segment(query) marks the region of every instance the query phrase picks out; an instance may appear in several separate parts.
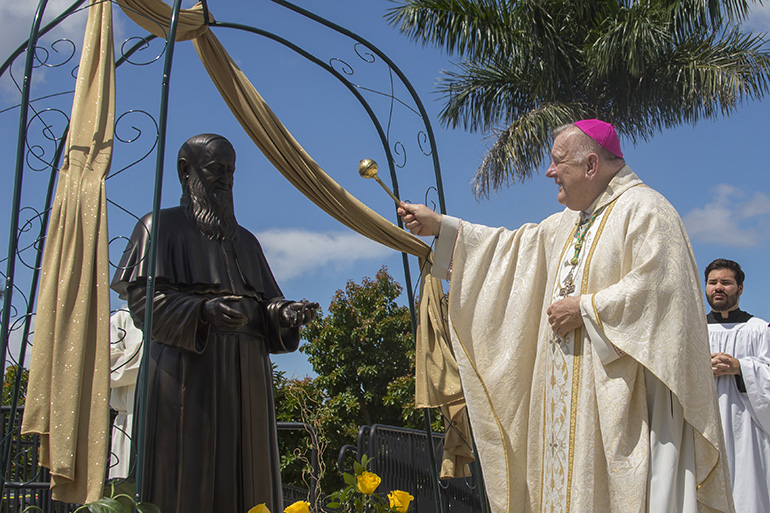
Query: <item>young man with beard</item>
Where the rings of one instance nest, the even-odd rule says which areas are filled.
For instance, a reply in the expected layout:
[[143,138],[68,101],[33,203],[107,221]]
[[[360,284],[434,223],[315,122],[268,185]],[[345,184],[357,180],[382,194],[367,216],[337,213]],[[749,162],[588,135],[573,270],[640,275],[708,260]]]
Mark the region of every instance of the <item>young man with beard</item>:
[[[146,411],[141,491],[142,500],[156,504],[163,513],[244,512],[263,502],[272,511],[282,511],[281,490],[269,352],[293,351],[298,347],[300,326],[314,320],[318,303],[284,301],[256,237],[236,223],[232,195],[236,151],[223,136],[203,133],[186,141],[179,151],[177,168],[183,192],[180,207],[160,210],[154,285],[152,337],[148,350]],[[127,301],[136,324],[143,327],[152,218],[149,213],[137,224],[111,285]]]
[[770,329],[767,322],[739,309],[745,275],[738,263],[725,259],[717,259],[710,263],[705,270],[707,300],[712,310],[707,316],[711,348],[712,369],[715,380],[726,443],[726,456],[730,470],[737,513],[770,513]]

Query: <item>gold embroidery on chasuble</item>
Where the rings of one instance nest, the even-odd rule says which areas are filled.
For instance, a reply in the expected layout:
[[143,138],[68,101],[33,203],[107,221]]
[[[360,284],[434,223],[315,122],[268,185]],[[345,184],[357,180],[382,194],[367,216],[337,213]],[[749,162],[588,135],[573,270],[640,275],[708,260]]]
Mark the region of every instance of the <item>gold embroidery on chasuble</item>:
[[[491,394],[486,384],[482,374],[467,352],[466,346],[461,340],[460,333],[452,321],[452,328],[456,337],[460,341],[458,345],[462,350],[471,365],[480,385],[489,404],[491,413],[494,419],[495,425],[502,441],[505,437],[505,430],[501,421],[494,407],[491,406],[493,403]],[[505,476],[511,476],[509,457],[510,458],[507,448],[503,446],[505,461]],[[506,499],[506,504],[505,511],[509,511],[509,505]]]
[[[583,343],[583,331],[579,328],[563,337],[550,335],[546,341],[547,347],[545,366],[546,375],[543,399],[543,448],[541,490],[541,511],[552,513],[570,511],[574,463],[575,436],[577,425]],[[573,258],[571,250],[580,228],[576,226],[571,232],[561,254],[553,288],[552,303],[569,296],[586,291],[590,262],[598,240],[614,203],[613,201],[605,210],[597,215],[598,225],[589,226],[582,241],[583,247],[578,255],[576,265],[570,262]],[[581,282],[580,292],[576,291],[573,283]]]

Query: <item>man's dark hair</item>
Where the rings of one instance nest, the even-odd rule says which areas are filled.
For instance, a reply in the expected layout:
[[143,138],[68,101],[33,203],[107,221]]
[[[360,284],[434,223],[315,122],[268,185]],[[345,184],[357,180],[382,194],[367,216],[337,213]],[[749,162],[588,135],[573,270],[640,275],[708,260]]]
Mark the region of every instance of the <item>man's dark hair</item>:
[[705,270],[705,278],[707,282],[711,271],[719,269],[728,269],[732,270],[736,281],[737,285],[742,285],[745,279],[745,274],[738,263],[734,261],[726,259],[716,259],[707,266]]

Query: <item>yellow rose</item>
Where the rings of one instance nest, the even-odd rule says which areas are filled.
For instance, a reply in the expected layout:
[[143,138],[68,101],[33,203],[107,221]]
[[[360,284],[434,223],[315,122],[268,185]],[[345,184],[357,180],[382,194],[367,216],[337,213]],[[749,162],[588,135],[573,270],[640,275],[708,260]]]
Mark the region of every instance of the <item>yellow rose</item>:
[[412,495],[407,492],[398,490],[394,490],[388,494],[390,508],[395,510],[401,513],[406,513],[408,509],[409,505],[414,498]]
[[270,513],[269,508],[266,507],[265,503],[263,503],[256,506],[255,506],[248,511],[248,513]]
[[360,492],[364,494],[372,494],[379,485],[381,481],[381,478],[375,474],[367,471],[363,471],[361,475],[357,476],[357,487]]
[[305,501],[297,501],[292,504],[284,509],[284,513],[310,513],[309,505],[310,506],[309,502]]

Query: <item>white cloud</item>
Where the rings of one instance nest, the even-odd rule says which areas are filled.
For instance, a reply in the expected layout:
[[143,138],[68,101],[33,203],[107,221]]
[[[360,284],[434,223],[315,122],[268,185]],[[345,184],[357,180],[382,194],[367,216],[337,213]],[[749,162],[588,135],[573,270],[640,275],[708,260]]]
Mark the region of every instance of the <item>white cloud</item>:
[[702,207],[694,208],[683,216],[684,223],[693,242],[711,243],[724,246],[745,248],[756,247],[765,244],[770,234],[770,196],[762,192],[751,194],[747,191],[728,184],[719,184],[712,189],[712,199]]
[[329,267],[339,272],[355,262],[366,260],[381,260],[393,254],[393,250],[379,244],[353,232],[331,232],[319,233],[301,230],[285,229],[287,230],[270,230],[256,234],[270,263],[271,268],[278,282],[291,279]]
[[745,202],[741,204],[741,218],[747,219],[752,217],[766,215],[770,215],[770,197],[766,194],[761,192],[757,192]]
[[[12,1],[0,1],[0,20],[2,20],[2,29],[0,33],[0,59],[4,60],[13,51],[28,39],[38,4],[36,1]],[[85,15],[73,15],[68,19],[63,21],[56,30],[57,37],[66,37],[72,39],[79,47],[82,43],[85,24]],[[72,0],[50,0],[45,10],[41,29],[72,4]]]
[[[50,70],[46,66],[57,67],[64,64],[67,70],[71,70],[78,65],[80,48],[82,44],[87,15],[83,7],[60,23],[50,32],[42,37],[38,43],[40,50],[36,55],[47,63],[43,67],[36,60],[32,83],[33,91],[46,84],[46,76]],[[0,1],[0,17],[2,30],[0,30],[0,63],[4,62],[20,45],[24,44],[29,37],[38,2],[34,1]],[[0,78],[0,92],[3,96],[3,100],[12,103],[17,102],[25,63],[25,53],[23,52],[14,60],[12,68]],[[43,28],[71,5],[72,0],[50,0],[46,8],[40,28]],[[68,40],[73,44],[61,41],[53,43],[61,39]]]

